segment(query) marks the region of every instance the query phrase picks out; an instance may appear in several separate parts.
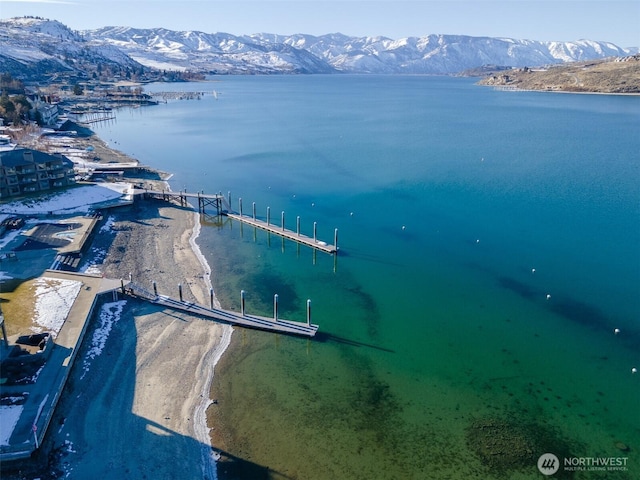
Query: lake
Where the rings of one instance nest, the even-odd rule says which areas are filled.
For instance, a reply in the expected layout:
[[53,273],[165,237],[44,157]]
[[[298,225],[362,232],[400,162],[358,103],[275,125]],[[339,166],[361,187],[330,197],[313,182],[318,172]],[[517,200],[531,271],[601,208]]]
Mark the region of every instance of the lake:
[[[279,224],[282,211],[291,230],[299,215],[302,232],[310,236],[315,221],[319,239],[332,244],[336,227],[340,252],[335,258],[223,218],[205,217],[198,242],[211,267],[215,291],[224,308],[240,310],[240,290],[246,290],[247,312],[272,316],[274,294],[278,293],[280,318],[305,321],[307,299],[312,299],[312,321],[321,327],[314,341],[239,329],[216,373],[212,395],[225,425],[228,453],[268,478],[330,479],[489,478],[541,478],[535,462],[542,453],[579,457],[629,457],[629,471],[640,471],[639,381],[640,323],[640,97],[497,91],[474,85],[474,79],[419,76],[221,76],[210,82],[147,85],[145,92],[172,90],[207,92],[198,100],[173,100],[152,107],[118,111],[117,121],[95,127],[96,132],[113,146],[153,167],[173,173],[171,189],[229,194],[235,210],[241,197],[247,215],[255,201],[257,214]],[[610,472],[608,478],[630,478],[628,472]]]

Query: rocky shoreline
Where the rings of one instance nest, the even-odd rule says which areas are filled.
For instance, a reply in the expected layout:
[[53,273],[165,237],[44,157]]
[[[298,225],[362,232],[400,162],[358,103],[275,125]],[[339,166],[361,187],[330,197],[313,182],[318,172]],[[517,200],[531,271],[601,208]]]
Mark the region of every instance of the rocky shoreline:
[[640,95],[640,54],[635,56],[597,61],[579,62],[552,66],[544,69],[536,69],[528,68],[504,70],[491,73],[478,83],[481,85],[490,86],[508,90],[527,90],[555,92],[616,94]]

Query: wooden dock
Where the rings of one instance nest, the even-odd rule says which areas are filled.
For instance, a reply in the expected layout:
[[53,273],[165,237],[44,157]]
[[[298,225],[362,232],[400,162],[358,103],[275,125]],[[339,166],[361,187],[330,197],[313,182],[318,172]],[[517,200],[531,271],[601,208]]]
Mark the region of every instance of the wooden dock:
[[[255,218],[244,215],[232,213],[226,213],[228,217],[246,224],[266,231],[282,237],[324,252],[330,254],[336,254],[338,250],[337,245],[331,245],[317,239],[314,232],[314,237],[309,237],[300,233],[299,224],[296,232],[286,229],[282,226],[275,225]],[[314,230],[315,232],[315,223]]]
[[281,216],[281,225],[272,224],[270,220],[270,209],[267,207],[267,217],[266,221],[256,218],[255,203],[253,203],[253,216],[243,215],[242,210],[242,199],[239,199],[239,214],[231,210],[230,203],[230,194],[228,200],[221,194],[189,193],[185,191],[176,192],[166,191],[144,190],[143,194],[145,198],[155,198],[167,201],[176,200],[183,206],[187,205],[189,199],[195,199],[198,203],[198,210],[201,214],[205,214],[205,208],[211,206],[215,208],[217,215],[221,215],[290,240],[329,254],[337,254],[338,250],[337,242],[338,230],[334,230],[334,245],[317,239],[316,228],[316,223],[313,224],[313,238],[300,233],[300,216],[296,221],[296,231],[286,229],[284,225],[284,211]]
[[242,296],[243,312],[239,313],[221,309],[209,308],[190,302],[174,299],[167,296],[148,292],[135,284],[129,283],[123,290],[127,294],[142,298],[152,303],[183,312],[209,318],[215,321],[243,327],[306,337],[314,337],[318,329],[318,325],[310,324],[310,301],[308,301],[308,322],[298,322],[277,318],[277,294],[274,301],[274,317],[270,318],[248,314],[244,312],[244,295]]

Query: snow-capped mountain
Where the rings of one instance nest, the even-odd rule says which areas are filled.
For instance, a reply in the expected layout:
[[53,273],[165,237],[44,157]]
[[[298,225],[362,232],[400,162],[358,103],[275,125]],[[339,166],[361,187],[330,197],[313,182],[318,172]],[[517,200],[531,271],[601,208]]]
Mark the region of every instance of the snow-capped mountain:
[[175,68],[213,70],[226,73],[251,70],[302,73],[325,73],[333,71],[353,73],[409,73],[450,74],[488,64],[521,67],[626,55],[633,53],[610,43],[584,40],[574,42],[548,42],[454,35],[433,35],[395,40],[383,37],[351,37],[340,34],[316,36],[302,34],[287,36],[272,34],[259,34],[239,36],[224,33],[210,34],[199,32],[179,32],[162,29],[136,29],[121,27],[108,27],[83,33],[88,38],[117,46],[144,65],[151,66],[162,64]]
[[88,68],[98,65],[119,68],[139,69],[143,67],[129,57],[127,53],[104,42],[87,41],[80,33],[74,32],[58,21],[29,17],[0,20],[0,70],[28,78],[35,78],[53,75],[63,72],[72,72],[86,74]]
[[149,67],[170,70],[191,70],[222,73],[330,73],[334,69],[320,58],[303,49],[296,48],[283,42],[265,42],[257,43],[249,37],[239,37],[224,33],[209,34],[195,31],[175,31],[164,29],[139,29],[124,27],[106,27],[96,30],[83,32],[87,39],[115,46],[140,63]]
[[83,65],[118,64],[121,68],[134,69],[144,67],[153,69],[227,74],[268,73],[393,73],[452,74],[486,65],[524,67],[636,54],[638,49],[624,49],[611,43],[582,40],[574,42],[550,42],[456,35],[431,35],[423,37],[411,37],[395,40],[384,37],[352,37],[338,33],[318,36],[300,34],[287,36],[267,33],[237,36],[226,33],[208,33],[193,31],[173,31],[162,28],[140,29],[125,27],[108,27],[80,32],[73,32],[59,22],[32,18],[16,18],[0,21],[0,71],[20,72],[28,77],[30,72],[54,72],[60,70],[83,70]]

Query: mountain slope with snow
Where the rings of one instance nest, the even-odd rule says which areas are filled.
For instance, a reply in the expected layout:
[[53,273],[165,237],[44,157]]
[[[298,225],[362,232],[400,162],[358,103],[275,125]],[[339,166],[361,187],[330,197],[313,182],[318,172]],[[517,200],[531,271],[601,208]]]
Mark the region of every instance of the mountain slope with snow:
[[57,21],[32,18],[15,18],[0,21],[0,69],[23,77],[60,71],[74,71],[91,72],[101,65],[117,65],[121,69],[139,69],[143,66],[152,69],[226,74],[319,73],[368,73],[453,74],[487,65],[496,65],[512,67],[537,66],[612,57],[622,57],[637,53],[638,49],[624,49],[611,43],[582,40],[571,42],[551,42],[457,35],[431,35],[393,40],[385,37],[353,37],[337,33],[318,36],[299,34],[286,36],[266,33],[238,36],[226,33],[208,33],[193,31],[175,31],[162,28],[144,29],[114,26],[75,33]]
[[29,17],[0,20],[0,71],[8,72],[17,77],[32,78],[46,78],[59,73],[75,73],[86,77],[88,72],[95,70],[97,65],[114,67],[118,69],[127,68],[133,69],[142,67],[125,52],[104,42],[87,41],[80,33],[73,31],[58,21]]

